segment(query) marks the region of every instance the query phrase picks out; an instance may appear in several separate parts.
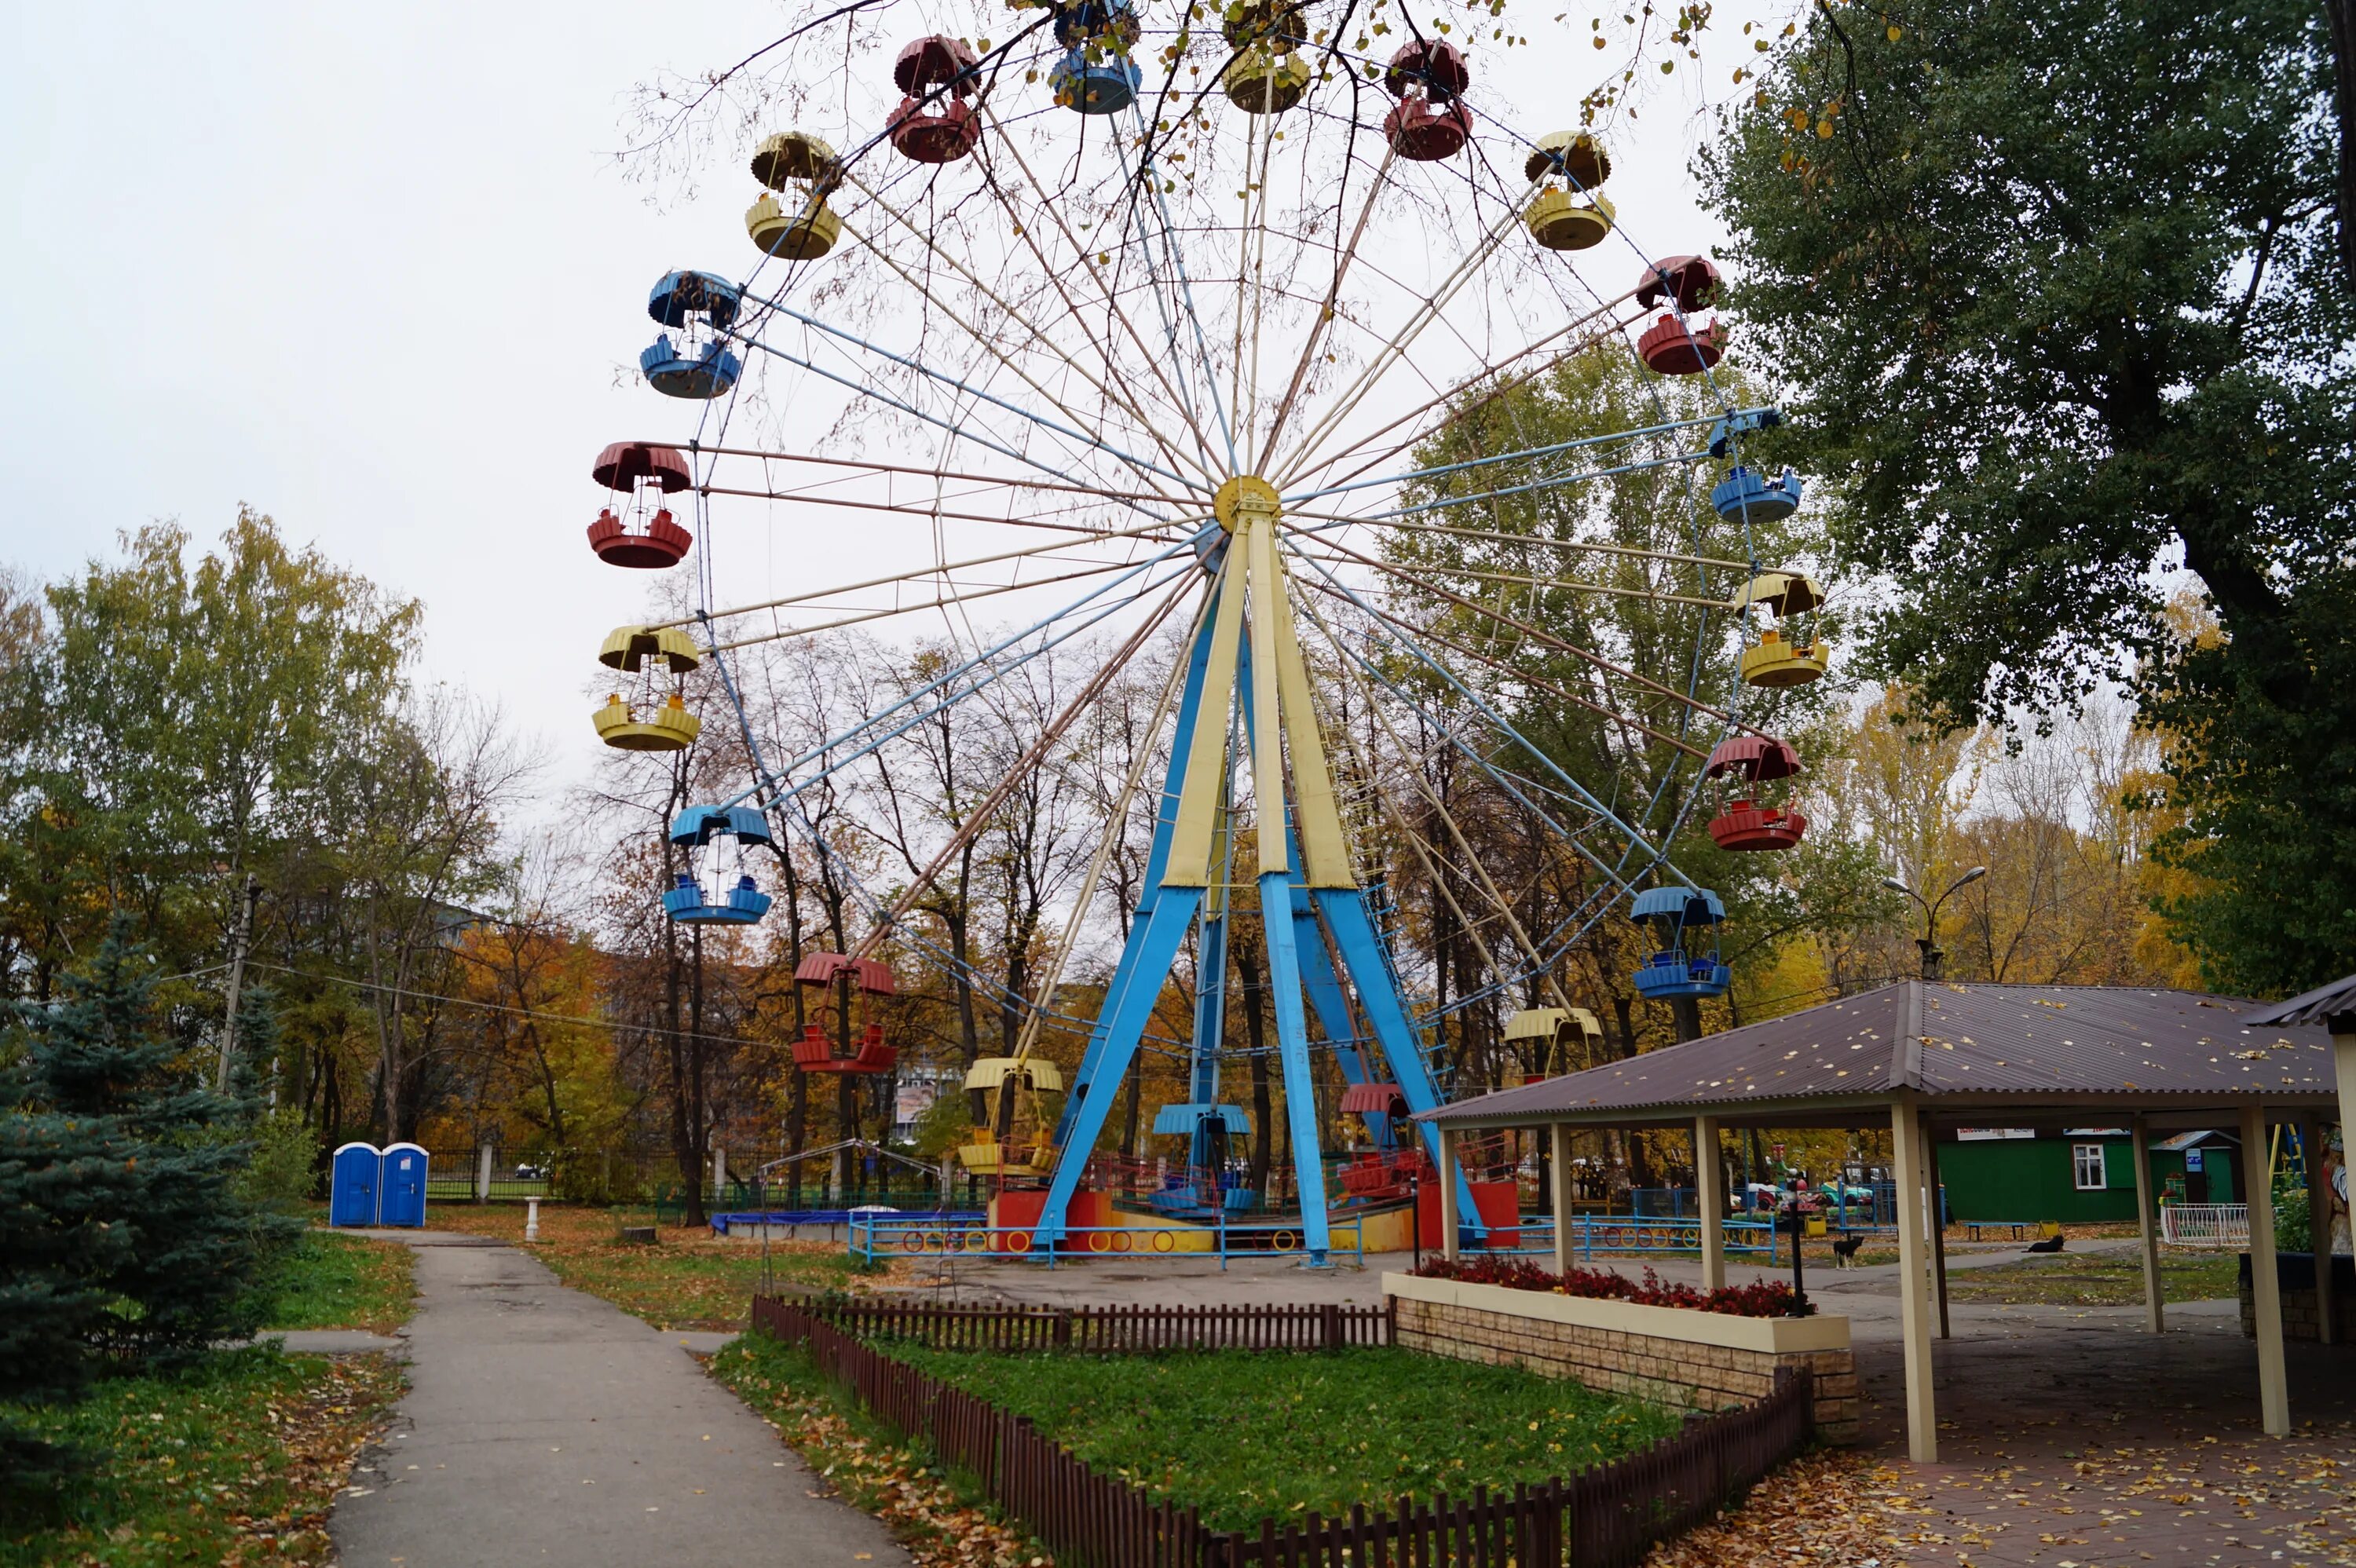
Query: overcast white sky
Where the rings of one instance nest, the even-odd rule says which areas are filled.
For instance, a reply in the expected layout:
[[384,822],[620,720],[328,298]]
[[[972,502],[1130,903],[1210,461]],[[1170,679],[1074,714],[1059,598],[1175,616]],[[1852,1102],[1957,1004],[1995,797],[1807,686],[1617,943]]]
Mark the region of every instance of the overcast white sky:
[[[608,440],[687,433],[693,412],[637,382],[633,357],[649,336],[644,293],[664,269],[688,264],[738,275],[752,258],[740,223],[750,179],[712,178],[699,199],[659,209],[614,166],[626,92],[663,66],[690,70],[736,59],[774,34],[777,8],[744,1],[679,5],[37,5],[8,0],[12,72],[0,112],[12,229],[0,251],[0,311],[8,353],[0,411],[17,457],[0,560],[50,577],[109,549],[117,530],[176,517],[209,541],[245,501],[276,517],[283,530],[426,604],[425,675],[482,691],[550,743],[557,782],[581,775],[594,745],[583,686],[603,632],[638,613],[646,579],[600,565],[582,536],[601,498],[585,470]],[[1613,137],[1622,227],[1655,255],[1712,248],[1719,232],[1694,206],[1685,167],[1696,134],[1684,74],[1633,135]],[[1510,91],[1537,122],[1569,121],[1579,89],[1562,87],[1561,61],[1593,67],[1583,11],[1560,27],[1558,54],[1536,29]],[[778,541],[840,581],[858,574],[855,541]],[[1732,59],[1740,16],[1721,16],[1719,50]]]

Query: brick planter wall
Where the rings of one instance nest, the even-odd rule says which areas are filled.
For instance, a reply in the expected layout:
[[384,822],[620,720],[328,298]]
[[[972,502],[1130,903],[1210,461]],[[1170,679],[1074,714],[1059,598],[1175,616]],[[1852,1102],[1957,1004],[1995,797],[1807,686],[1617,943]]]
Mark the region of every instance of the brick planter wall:
[[[2319,1337],[2314,1259],[2311,1253],[2278,1253],[2276,1258],[2285,1339],[2316,1340]],[[2332,1255],[2336,1328],[2335,1342],[2343,1345],[2356,1343],[2356,1260],[2344,1253]],[[2241,1325],[2245,1337],[2255,1338],[2254,1309],[2250,1255],[2240,1253],[2238,1285]]]
[[1515,1366],[1545,1375],[1570,1379],[1600,1392],[1634,1395],[1690,1412],[1713,1413],[1752,1403],[1772,1389],[1778,1369],[1801,1370],[1813,1380],[1816,1434],[1829,1443],[1855,1443],[1860,1436],[1859,1387],[1846,1318],[1762,1319],[1387,1275],[1397,1346],[1455,1359]]

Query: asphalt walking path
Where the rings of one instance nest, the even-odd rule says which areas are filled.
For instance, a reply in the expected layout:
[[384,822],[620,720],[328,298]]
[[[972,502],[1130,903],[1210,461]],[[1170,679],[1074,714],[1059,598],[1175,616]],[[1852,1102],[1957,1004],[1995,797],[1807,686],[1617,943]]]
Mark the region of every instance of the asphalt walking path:
[[543,1265],[512,1248],[452,1233],[400,1233],[416,1251],[420,1308],[405,1331],[411,1386],[384,1437],[362,1458],[329,1523],[344,1568],[492,1568],[559,1562],[570,1568],[652,1568],[659,1564],[901,1564],[909,1561],[877,1520],[834,1499],[766,1424],[703,1372],[680,1341],[598,1299],[562,1285]]

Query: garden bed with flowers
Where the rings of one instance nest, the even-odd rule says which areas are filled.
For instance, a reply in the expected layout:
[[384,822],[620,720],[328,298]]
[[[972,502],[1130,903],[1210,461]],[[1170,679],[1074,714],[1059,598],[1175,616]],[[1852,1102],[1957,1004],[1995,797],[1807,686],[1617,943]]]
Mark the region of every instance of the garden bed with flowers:
[[1643,1306],[1682,1308],[1747,1317],[1790,1317],[1815,1313],[1813,1301],[1794,1311],[1795,1295],[1788,1282],[1764,1279],[1706,1291],[1692,1285],[1663,1280],[1648,1266],[1637,1280],[1613,1270],[1574,1267],[1559,1275],[1521,1258],[1482,1256],[1457,1260],[1431,1259],[1412,1272],[1411,1277],[1446,1280],[1590,1299],[1624,1301]]
[[1783,1283],[1765,1281],[1713,1291],[1605,1270],[1575,1269],[1562,1276],[1517,1259],[1472,1259],[1383,1277],[1398,1346],[1462,1360],[1512,1366],[1573,1380],[1599,1392],[1629,1394],[1694,1412],[1727,1410],[1762,1397],[1783,1370],[1800,1371],[1812,1381],[1816,1431],[1830,1441],[1852,1441],[1858,1431],[1858,1391],[1846,1317],[1792,1314],[1793,1294]]

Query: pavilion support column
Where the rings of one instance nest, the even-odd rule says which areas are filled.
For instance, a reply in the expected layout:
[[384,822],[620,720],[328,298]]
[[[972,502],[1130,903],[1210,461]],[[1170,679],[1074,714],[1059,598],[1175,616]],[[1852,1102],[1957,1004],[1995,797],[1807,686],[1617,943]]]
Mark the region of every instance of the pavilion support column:
[[1945,1215],[1936,1137],[1926,1125],[1924,1133],[1931,1250],[1935,1293],[1938,1337],[1944,1339],[1951,1338],[1947,1276],[1944,1243]]
[[2249,1256],[2251,1267],[2263,1427],[2269,1435],[2288,1435],[2290,1428],[2272,1200],[2268,1119],[2261,1104],[2248,1104],[2242,1110],[2240,1126],[2250,1237]]
[[2314,1262],[2314,1293],[2319,1343],[2335,1343],[2336,1294],[2331,1267],[2331,1192],[2321,1173],[2325,1148],[2325,1122],[2319,1115],[2311,1112],[2303,1118],[2299,1127],[2303,1161],[2306,1169],[2309,1220],[2309,1251]]
[[1554,1260],[1557,1275],[1568,1275],[1573,1261],[1571,1130],[1567,1124],[1557,1123],[1550,1127],[1552,1167],[1550,1174],[1554,1216]]
[[1925,1127],[1912,1093],[1900,1095],[1891,1106],[1892,1144],[1896,1179],[1907,1426],[1910,1457],[1917,1463],[1935,1463],[1938,1457],[1927,1251]]
[[1719,1124],[1716,1117],[1699,1116],[1694,1122],[1694,1153],[1702,1270],[1701,1287],[1707,1292],[1722,1288],[1727,1281],[1723,1231],[1725,1187],[1719,1154]]
[[2147,1117],[2138,1113],[2133,1119],[2131,1154],[2135,1168],[2139,1246],[2144,1282],[2147,1330],[2154,1334],[2164,1333],[2164,1299],[2158,1249],[2157,1219],[2152,1181]]
[[1441,1156],[1440,1165],[1441,1253],[1444,1259],[1453,1262],[1460,1256],[1460,1228],[1458,1162],[1459,1135],[1453,1129],[1442,1128],[1440,1137]]

